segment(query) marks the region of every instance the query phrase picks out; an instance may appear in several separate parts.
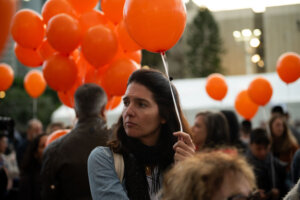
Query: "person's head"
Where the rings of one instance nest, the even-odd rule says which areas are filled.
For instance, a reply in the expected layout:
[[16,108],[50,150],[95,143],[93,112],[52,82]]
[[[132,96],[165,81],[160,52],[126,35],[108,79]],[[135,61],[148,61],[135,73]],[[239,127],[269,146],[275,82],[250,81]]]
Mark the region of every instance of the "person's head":
[[1,133],[0,134],[0,154],[6,153],[5,152],[8,146],[8,139],[6,135]]
[[200,147],[204,144],[207,134],[207,122],[206,115],[210,113],[208,112],[198,112],[195,117],[194,124],[192,127],[192,135],[193,141],[195,145],[195,146]]
[[243,120],[241,123],[240,129],[243,134],[249,136],[250,136],[250,134],[252,130],[252,124],[250,120]]
[[[152,146],[156,144],[162,133],[163,138],[174,139],[172,133],[179,130],[179,122],[177,118],[176,113],[168,80],[164,74],[156,70],[146,69],[141,69],[132,73],[128,81],[126,93],[123,98],[124,107],[121,118],[118,123],[118,127],[120,135],[117,136],[121,138],[124,132],[128,137],[136,139],[148,146]],[[188,131],[188,125],[182,113],[176,88],[172,85],[180,116],[183,123],[184,131]]]
[[278,138],[283,137],[287,134],[288,128],[285,120],[283,116],[281,115],[273,115],[270,120],[269,122],[269,126],[272,136],[273,137]]
[[27,129],[27,138],[29,141],[33,140],[36,136],[40,135],[43,131],[43,126],[40,120],[36,119],[32,119],[28,122]]
[[180,199],[185,200],[195,199],[200,200],[226,200],[234,196],[239,195],[248,196],[255,187],[255,177],[251,168],[245,160],[245,159],[237,155],[229,155],[219,151],[215,151],[213,152],[201,152],[194,156],[176,164],[164,177],[162,193],[162,200],[177,200],[180,196]]
[[298,146],[298,144],[295,137],[293,135],[289,129],[286,121],[283,115],[273,115],[270,120],[269,122],[269,126],[271,134],[272,140],[272,151],[276,153],[277,153],[290,150],[292,148]]
[[265,160],[267,156],[267,155],[270,151],[270,149],[271,139],[269,138],[267,133],[265,129],[259,128],[257,128],[252,131],[250,135],[250,149],[253,156],[260,160]]
[[230,142],[233,146],[234,145],[238,142],[240,137],[239,136],[239,125],[237,117],[235,113],[236,112],[234,112],[230,110],[222,110],[221,112],[223,113],[226,118],[228,123],[229,133]]
[[273,106],[271,110],[271,114],[272,116],[275,115],[282,115],[283,116],[284,115],[284,111],[282,106],[278,105],[274,106]]
[[48,135],[54,132],[54,131],[64,129],[64,124],[61,122],[53,122],[49,124],[46,129],[46,134]]
[[45,144],[48,136],[46,134],[42,133],[33,139],[29,145],[25,153],[23,163],[21,164],[21,168],[22,172],[33,170],[34,170],[35,167],[41,163],[42,159],[43,152],[45,148]]
[[96,84],[90,83],[82,85],[76,90],[76,91],[74,95],[75,106],[74,107],[76,114],[79,120],[80,119],[91,117],[102,116],[100,117],[105,118],[105,106],[107,102],[107,97],[105,92],[101,87]]
[[230,143],[229,132],[228,123],[224,115],[220,112],[214,112],[210,113],[209,112],[206,116],[207,126],[206,125],[207,136],[205,140],[204,147],[215,148],[215,147],[219,147],[225,145],[229,145]]

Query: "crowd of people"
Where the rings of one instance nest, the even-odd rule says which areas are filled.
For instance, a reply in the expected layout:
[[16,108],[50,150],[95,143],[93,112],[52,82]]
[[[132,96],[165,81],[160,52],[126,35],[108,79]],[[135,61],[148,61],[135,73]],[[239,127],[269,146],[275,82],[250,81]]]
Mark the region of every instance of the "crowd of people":
[[[141,69],[134,72],[129,78],[126,92],[123,98],[124,109],[117,123],[110,128],[106,127],[106,109],[107,98],[103,89],[96,84],[84,84],[77,89],[74,97],[77,122],[69,133],[52,142],[46,148],[45,144],[49,134],[56,130],[65,128],[63,124],[57,123],[50,124],[44,132],[41,121],[36,119],[30,120],[25,137],[15,137],[14,141],[9,141],[5,134],[0,133],[0,199],[102,199],[173,200],[177,199],[218,200],[233,199],[237,200],[252,199],[274,200],[283,198],[290,199],[293,195],[299,198],[300,158],[299,144],[300,140],[300,134],[289,122],[289,116],[280,105],[272,108],[269,122],[262,127],[252,127],[251,121],[245,120],[239,123],[238,119],[234,111],[224,110],[199,112],[195,117],[194,124],[190,126],[184,116],[180,104],[180,100],[176,89],[163,74],[155,70],[147,69]],[[170,83],[174,93],[173,97],[170,88]],[[178,106],[176,111],[173,98]]]

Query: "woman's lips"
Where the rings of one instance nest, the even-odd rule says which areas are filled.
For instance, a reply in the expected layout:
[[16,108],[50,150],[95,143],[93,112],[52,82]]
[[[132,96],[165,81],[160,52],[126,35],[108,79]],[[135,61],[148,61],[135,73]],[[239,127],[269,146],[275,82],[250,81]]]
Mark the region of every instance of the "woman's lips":
[[125,126],[129,128],[132,127],[136,126],[138,124],[131,122],[125,122]]

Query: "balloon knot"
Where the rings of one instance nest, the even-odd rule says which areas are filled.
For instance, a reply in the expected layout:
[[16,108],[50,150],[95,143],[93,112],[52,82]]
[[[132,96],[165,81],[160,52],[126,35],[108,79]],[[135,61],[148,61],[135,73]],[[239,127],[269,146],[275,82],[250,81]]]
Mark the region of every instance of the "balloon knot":
[[173,79],[173,77],[169,77],[169,80],[172,81]]

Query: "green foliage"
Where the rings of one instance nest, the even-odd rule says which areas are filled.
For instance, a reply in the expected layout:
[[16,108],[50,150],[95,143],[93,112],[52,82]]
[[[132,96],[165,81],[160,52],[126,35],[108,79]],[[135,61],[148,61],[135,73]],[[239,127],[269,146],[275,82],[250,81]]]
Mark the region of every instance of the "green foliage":
[[[23,87],[23,78],[15,78],[14,83],[12,87],[6,91],[6,96],[4,99],[0,99],[0,116],[5,116],[13,118],[15,122],[16,129],[22,132],[26,131],[26,125],[29,120],[33,117],[33,99],[28,95]],[[48,88],[47,88],[45,92],[37,100],[37,114],[36,118],[40,119],[45,127],[49,124],[52,112],[60,105],[60,103],[57,97],[56,92]]]
[[218,72],[220,73],[222,71],[221,66],[220,54],[222,53],[222,43],[220,38],[218,26],[211,13],[207,8],[200,8],[192,23],[189,25],[188,30],[187,38],[188,50],[186,54],[188,62],[188,66],[191,72],[191,76],[198,77],[205,77],[212,73]]

